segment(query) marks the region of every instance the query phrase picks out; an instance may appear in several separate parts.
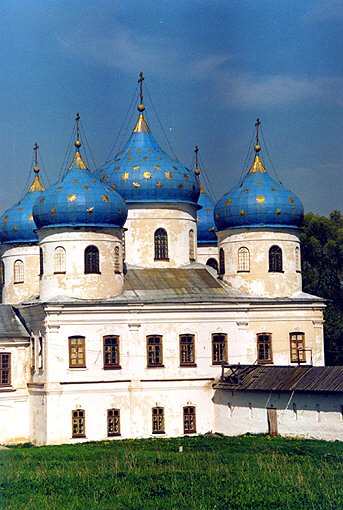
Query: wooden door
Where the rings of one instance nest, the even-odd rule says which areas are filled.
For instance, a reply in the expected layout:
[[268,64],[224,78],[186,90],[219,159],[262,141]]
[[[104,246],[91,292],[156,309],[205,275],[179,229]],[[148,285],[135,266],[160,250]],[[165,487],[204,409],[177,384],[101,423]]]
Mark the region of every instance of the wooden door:
[[268,427],[268,434],[272,436],[278,435],[277,418],[277,409],[273,408],[269,408],[267,409]]

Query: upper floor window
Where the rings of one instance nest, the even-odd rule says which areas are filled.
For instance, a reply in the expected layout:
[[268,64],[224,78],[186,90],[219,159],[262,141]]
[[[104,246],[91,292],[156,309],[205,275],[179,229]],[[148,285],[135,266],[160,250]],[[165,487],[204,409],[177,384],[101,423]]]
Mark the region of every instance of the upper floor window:
[[155,434],[161,434],[165,433],[164,412],[164,408],[160,407],[155,407],[153,408],[152,409],[152,433]]
[[1,354],[0,352],[0,386],[9,386],[11,383],[11,354],[2,352]]
[[223,333],[212,334],[212,364],[214,365],[228,362],[227,361],[227,335]]
[[245,272],[249,272],[250,270],[250,253],[247,247],[240,247],[238,251],[238,271]]
[[194,339],[194,335],[188,334],[183,334],[185,335],[180,335],[179,339],[180,343],[180,366],[195,366],[195,352]]
[[36,369],[36,354],[35,343],[35,339],[34,337],[30,339],[31,355],[31,362],[30,360],[31,368],[31,373],[34,373]]
[[295,249],[295,258],[296,270],[297,272],[301,272],[301,262],[300,249],[298,245]]
[[65,273],[66,271],[66,252],[64,248],[59,246],[55,248],[54,255],[54,273]]
[[163,355],[162,336],[151,335],[147,337],[147,363],[148,367],[163,366]]
[[69,368],[85,368],[86,366],[85,340],[85,337],[79,336],[73,336],[68,338],[69,346]]
[[0,284],[3,285],[5,284],[5,266],[3,261],[1,261],[1,265],[0,267],[1,271],[0,278]]
[[155,258],[155,260],[168,260],[168,238],[166,230],[162,228],[160,228],[155,231],[154,236]]
[[100,274],[99,259],[99,251],[97,247],[93,245],[89,245],[85,250],[84,255],[84,270],[85,274],[89,274],[94,273]]
[[270,248],[269,253],[269,272],[281,272],[283,271],[282,252],[281,248],[275,245]]
[[117,274],[121,273],[120,254],[120,250],[119,246],[115,246],[114,251],[114,272]]
[[289,334],[290,340],[290,351],[291,363],[306,363],[305,339],[305,334],[302,332],[293,332]]
[[118,436],[121,434],[120,429],[120,409],[111,408],[113,409],[107,409],[107,436]]
[[183,418],[184,434],[196,433],[196,411],[194,406],[187,406],[183,408]]
[[44,273],[44,263],[43,254],[43,250],[40,246],[39,251],[39,276],[41,277]]
[[207,260],[206,265],[210,266],[211,267],[217,271],[218,273],[218,262],[214,257],[213,259],[212,257]]
[[85,411],[81,409],[77,409],[79,410],[73,410],[72,413],[72,437],[85,437]]
[[14,283],[24,283],[24,262],[21,260],[16,260],[14,263]]
[[223,248],[220,248],[219,253],[219,275],[224,275],[225,273],[225,256]]
[[196,261],[195,260],[195,238],[194,231],[191,229],[189,232],[189,258],[190,262]]
[[258,363],[272,363],[272,335],[269,333],[259,333],[261,334],[257,334],[257,357]]
[[119,340],[119,336],[109,335],[111,336],[105,336],[103,339],[104,364],[104,369],[120,368],[120,361]]

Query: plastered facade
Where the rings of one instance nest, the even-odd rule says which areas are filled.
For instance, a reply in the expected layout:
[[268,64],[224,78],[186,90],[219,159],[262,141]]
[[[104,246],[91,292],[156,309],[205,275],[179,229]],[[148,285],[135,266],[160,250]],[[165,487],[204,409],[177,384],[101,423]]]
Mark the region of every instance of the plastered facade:
[[[4,272],[3,279],[4,281],[2,293],[2,303],[17,304],[27,300],[33,299],[39,296],[40,291],[39,272],[39,249],[37,245],[22,245],[10,246],[2,245],[2,259]],[[17,283],[15,280],[14,268],[17,261],[23,263],[23,278],[17,278]]]

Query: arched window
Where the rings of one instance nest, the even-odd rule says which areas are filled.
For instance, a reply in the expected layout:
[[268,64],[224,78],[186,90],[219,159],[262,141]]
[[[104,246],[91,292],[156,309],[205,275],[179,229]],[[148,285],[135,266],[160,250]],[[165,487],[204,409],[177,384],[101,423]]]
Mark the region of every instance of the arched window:
[[297,246],[295,249],[295,258],[296,270],[297,272],[301,272],[301,263],[300,248]]
[[66,252],[64,248],[62,247],[57,247],[54,252],[54,273],[65,273],[66,271]]
[[121,272],[120,269],[120,250],[119,246],[116,246],[114,249],[114,272],[117,274]]
[[155,231],[154,236],[155,258],[155,260],[169,260],[168,257],[168,238],[166,230],[162,228],[160,228]]
[[84,255],[84,266],[85,264],[84,270],[85,274],[89,274],[94,273],[100,274],[99,261],[99,251],[97,247],[93,245],[89,245],[85,250]]
[[240,247],[238,251],[238,271],[247,272],[251,271],[250,270],[250,253],[247,247]]
[[282,256],[282,251],[280,247],[275,245],[270,248],[269,253],[269,272],[281,272],[283,271]]
[[39,276],[41,277],[43,275],[44,271],[43,255],[43,251],[41,247],[39,249]]
[[189,232],[189,258],[190,262],[196,261],[195,260],[195,246],[194,242],[195,240],[194,231],[191,229]]
[[5,266],[3,261],[1,261],[1,275],[0,275],[1,277],[0,284],[3,285],[5,284]]
[[209,258],[206,263],[206,265],[210,266],[211,267],[217,271],[218,273],[218,263],[216,259],[214,258]]
[[14,283],[23,283],[24,281],[24,265],[23,261],[20,260],[16,260],[14,263]]
[[225,256],[223,248],[220,248],[219,253],[219,275],[224,275],[225,273]]

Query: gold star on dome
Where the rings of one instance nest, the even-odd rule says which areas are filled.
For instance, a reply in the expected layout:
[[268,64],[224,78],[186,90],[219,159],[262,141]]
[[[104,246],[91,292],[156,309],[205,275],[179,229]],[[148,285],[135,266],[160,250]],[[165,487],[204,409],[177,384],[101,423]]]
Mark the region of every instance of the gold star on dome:
[[184,188],[182,187],[184,186],[180,183],[176,186],[180,189]]
[[158,162],[159,161],[162,161],[164,159],[161,157],[157,157]]
[[58,191],[62,190],[63,188],[63,186],[60,186],[56,188]]
[[129,149],[128,152],[131,153],[133,152],[133,149]]
[[256,196],[256,201],[259,203],[263,203],[265,201],[265,197],[263,196],[258,196],[257,198]]
[[84,187],[84,190],[88,190],[89,188],[88,184],[87,186],[86,184]]
[[70,194],[67,196],[67,200],[71,202],[75,201],[76,199],[76,194]]
[[106,182],[108,179],[108,175],[106,174],[104,174],[101,179],[102,182]]
[[248,188],[246,188],[242,190],[244,192],[242,193],[247,193],[249,191]]
[[29,215],[28,219],[30,220],[28,221],[33,221],[33,215],[31,215],[33,214]]
[[170,172],[165,172],[165,175],[168,180],[172,179],[172,173]]
[[41,197],[39,200],[39,201],[41,204],[44,203],[45,199],[45,197]]
[[258,180],[257,185],[262,185],[262,183],[263,182],[259,181]]
[[160,181],[156,183],[157,188],[162,188],[163,185],[162,182],[160,182]]
[[154,167],[157,171],[158,170],[161,168],[159,165],[154,165]]
[[143,173],[143,177],[146,179],[150,179],[151,177],[151,173],[148,171],[147,171]]
[[273,192],[276,192],[276,189],[275,188],[271,188],[272,193]]
[[206,209],[206,213],[210,213],[211,212],[211,208],[206,208],[205,211]]
[[127,172],[123,172],[121,175],[122,180],[127,180],[129,177],[129,173]]
[[139,154],[141,152],[141,148],[138,148],[137,151]]
[[217,219],[219,219],[219,215],[217,212],[215,215],[216,220]]
[[143,161],[147,161],[149,158],[145,156],[142,158]]
[[7,223],[9,218],[10,217],[6,216],[3,218],[3,222],[6,223]]
[[115,172],[116,171],[120,170],[120,166],[115,166],[117,167],[114,167]]
[[16,226],[14,226],[13,229],[13,231],[18,232],[19,230],[20,229]]
[[135,188],[139,188],[140,186],[140,184],[136,182],[133,182],[133,187]]
[[133,157],[129,157],[128,160],[128,161],[132,161],[133,159]]
[[292,197],[288,197],[288,201],[292,204],[296,203],[295,202],[295,201]]
[[149,152],[150,154],[151,150],[152,149],[147,148],[146,151],[147,152]]
[[280,215],[281,213],[281,209],[276,209],[275,212],[276,215]]
[[79,181],[77,179],[73,179],[72,178],[71,182],[75,183]]
[[86,212],[90,214],[92,214],[94,210],[94,207],[90,207],[86,209]]
[[205,192],[205,190],[201,184],[200,186],[200,194],[204,194]]
[[227,206],[231,205],[232,201],[232,199],[230,198],[228,198],[225,203],[226,207]]
[[111,187],[114,191],[115,190],[117,189],[117,186],[114,184],[112,184]]
[[134,167],[133,165],[133,170],[139,170],[140,168],[140,166],[139,165],[135,165]]
[[102,195],[102,197],[101,197],[104,202],[109,202],[110,199],[109,198],[107,195]]
[[245,216],[246,212],[245,210],[240,210],[239,214],[241,215],[239,216]]
[[56,208],[52,208],[50,211],[51,215],[55,215],[57,213],[57,209]]
[[187,180],[189,180],[189,175],[185,173],[183,175],[185,180],[189,181]]
[[19,206],[18,211],[22,211],[23,209],[24,208],[20,207]]

